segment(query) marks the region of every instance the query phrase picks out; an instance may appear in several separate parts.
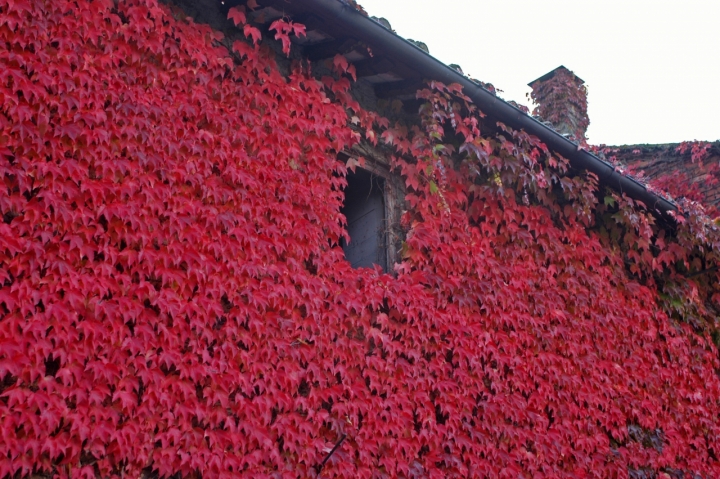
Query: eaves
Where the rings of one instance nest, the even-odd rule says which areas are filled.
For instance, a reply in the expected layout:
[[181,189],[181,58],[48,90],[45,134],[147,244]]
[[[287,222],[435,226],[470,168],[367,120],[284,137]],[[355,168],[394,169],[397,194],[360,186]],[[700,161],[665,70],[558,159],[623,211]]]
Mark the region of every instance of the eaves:
[[314,32],[316,37],[335,38],[336,42],[326,42],[312,48],[317,52],[326,52],[347,43],[350,39],[368,46],[372,52],[372,58],[348,58],[369,73],[371,79],[387,89],[388,84],[412,85],[424,80],[435,80],[446,84],[457,83],[463,87],[464,92],[484,114],[515,129],[524,131],[539,138],[552,151],[568,159],[574,169],[592,172],[598,177],[600,184],[611,188],[645,204],[649,211],[664,216],[668,213],[677,211],[677,205],[648,189],[644,184],[620,172],[614,165],[589,152],[529,115],[484,88],[458,71],[446,65],[412,43],[362,13],[352,5],[352,0],[260,0],[263,7],[270,6],[297,21],[308,21],[308,32]]

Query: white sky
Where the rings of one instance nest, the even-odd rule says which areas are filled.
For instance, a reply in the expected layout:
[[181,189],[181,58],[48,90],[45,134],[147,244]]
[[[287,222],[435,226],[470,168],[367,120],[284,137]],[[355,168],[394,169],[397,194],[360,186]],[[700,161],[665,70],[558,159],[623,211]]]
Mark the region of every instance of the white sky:
[[589,143],[614,145],[648,143],[666,143],[694,140],[714,141],[720,139],[720,0],[358,0],[369,14],[387,18],[400,36],[425,42],[434,56],[446,63],[458,63],[465,72],[504,91],[503,98],[530,105],[525,96],[528,83],[563,64],[585,81],[589,89]]

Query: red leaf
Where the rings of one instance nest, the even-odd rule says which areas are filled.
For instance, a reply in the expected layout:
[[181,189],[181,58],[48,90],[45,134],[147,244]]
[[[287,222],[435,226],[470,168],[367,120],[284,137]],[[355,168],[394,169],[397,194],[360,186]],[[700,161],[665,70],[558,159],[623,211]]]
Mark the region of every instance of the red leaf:
[[306,26],[302,24],[298,23],[293,23],[292,25],[293,33],[298,37],[302,37],[306,36]]
[[245,12],[243,7],[234,7],[229,10],[227,18],[233,21],[236,27],[241,24],[246,24],[247,21]]
[[349,65],[346,57],[338,53],[333,60],[333,65],[336,71],[340,73],[346,73]]
[[255,27],[251,26],[250,24],[246,24],[243,29],[243,32],[246,37],[248,37],[252,38],[254,44],[257,44],[261,39],[261,34],[260,30]]

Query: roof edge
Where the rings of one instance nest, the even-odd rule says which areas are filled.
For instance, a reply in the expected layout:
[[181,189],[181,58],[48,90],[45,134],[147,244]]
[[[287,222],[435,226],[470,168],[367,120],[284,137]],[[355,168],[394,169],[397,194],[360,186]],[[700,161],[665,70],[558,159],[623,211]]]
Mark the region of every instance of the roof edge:
[[651,191],[644,185],[618,171],[615,166],[584,149],[514,106],[499,98],[450,67],[388,29],[339,0],[301,0],[302,7],[312,9],[314,13],[330,21],[341,23],[348,32],[356,36],[377,51],[385,54],[392,59],[412,64],[414,69],[430,80],[436,80],[447,84],[457,83],[462,86],[466,95],[485,113],[515,129],[524,131],[539,138],[550,149],[568,159],[573,168],[590,171],[596,175],[601,183],[644,203],[649,210],[664,216],[678,211],[677,206],[672,202]]
[[533,81],[527,84],[528,86],[533,87],[533,85],[540,82],[544,82],[554,77],[559,71],[564,71],[570,74],[577,81],[580,86],[586,83],[572,71],[563,65],[560,66]]

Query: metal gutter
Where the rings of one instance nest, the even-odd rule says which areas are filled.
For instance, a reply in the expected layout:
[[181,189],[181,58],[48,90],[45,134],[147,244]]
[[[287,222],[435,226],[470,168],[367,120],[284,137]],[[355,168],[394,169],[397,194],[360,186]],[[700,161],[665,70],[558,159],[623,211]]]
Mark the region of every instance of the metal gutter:
[[618,172],[613,165],[584,150],[579,150],[577,145],[520,110],[495,96],[460,73],[441,62],[406,40],[356,10],[341,0],[294,0],[303,10],[310,9],[319,17],[328,22],[342,25],[343,30],[370,46],[375,53],[410,66],[425,78],[446,83],[457,83],[462,85],[465,94],[472,99],[482,112],[502,122],[515,129],[522,130],[541,139],[550,149],[568,159],[573,168],[590,171],[597,175],[601,183],[644,203],[650,211],[656,211],[662,214],[677,211],[676,205],[652,192],[639,182]]

